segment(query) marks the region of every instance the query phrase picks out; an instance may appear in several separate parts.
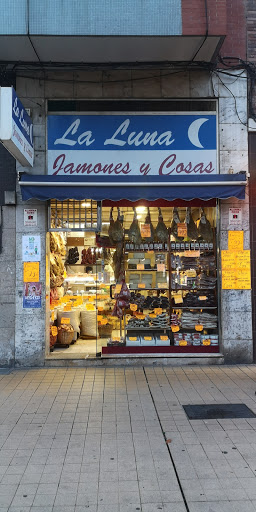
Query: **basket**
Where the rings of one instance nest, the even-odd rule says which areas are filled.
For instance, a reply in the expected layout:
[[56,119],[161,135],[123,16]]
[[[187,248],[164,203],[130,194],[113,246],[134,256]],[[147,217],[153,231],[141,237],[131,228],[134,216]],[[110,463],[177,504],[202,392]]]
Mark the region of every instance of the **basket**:
[[67,331],[62,328],[62,326],[61,325],[58,329],[58,342],[63,345],[69,345],[73,339],[74,334],[74,330],[72,326],[72,331]]
[[114,326],[110,324],[102,325],[99,324],[98,329],[100,338],[108,338],[112,333],[113,327]]
[[57,335],[53,336],[54,335],[50,334],[50,348],[53,348],[57,340]]

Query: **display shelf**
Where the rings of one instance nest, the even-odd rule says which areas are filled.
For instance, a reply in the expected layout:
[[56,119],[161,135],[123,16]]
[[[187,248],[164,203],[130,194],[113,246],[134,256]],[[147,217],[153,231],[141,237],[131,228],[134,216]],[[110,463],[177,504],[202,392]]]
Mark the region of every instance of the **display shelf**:
[[211,306],[209,307],[205,306],[201,307],[185,306],[181,307],[177,306],[178,307],[174,306],[171,306],[173,310],[174,309],[186,310],[187,309],[191,310],[195,310],[212,309],[217,309],[217,306]]
[[129,288],[130,291],[151,291],[149,290],[154,291],[160,291],[162,290],[169,291],[169,288],[165,287],[160,287],[158,288]]
[[159,272],[163,273],[165,272],[169,272],[169,270],[167,269],[163,270],[165,271],[154,269],[156,268],[148,269],[131,269],[127,268],[126,272]]
[[155,250],[157,249],[148,250],[150,249],[146,250],[143,249],[139,250],[125,250],[124,254],[139,253],[143,253],[148,254],[146,253],[155,254],[169,254],[170,251],[162,250]]
[[142,328],[132,327],[128,327],[128,324],[126,327],[126,331],[136,331],[140,332],[151,331],[166,331],[171,329],[171,327],[170,326],[166,327],[148,327]]

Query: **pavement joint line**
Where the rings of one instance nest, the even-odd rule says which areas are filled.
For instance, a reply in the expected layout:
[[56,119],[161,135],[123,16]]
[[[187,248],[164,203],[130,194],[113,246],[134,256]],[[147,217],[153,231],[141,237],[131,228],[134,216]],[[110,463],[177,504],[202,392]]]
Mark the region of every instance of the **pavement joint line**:
[[168,442],[167,444],[167,439],[161,423],[161,422],[152,392],[150,386],[145,369],[143,366],[143,370],[147,384],[148,388],[154,407],[158,420],[165,442],[165,444],[167,448],[174,470],[180,490],[184,503],[187,512],[190,512],[190,510],[184,493],[180,479],[178,473],[174,460],[172,456],[170,448]]

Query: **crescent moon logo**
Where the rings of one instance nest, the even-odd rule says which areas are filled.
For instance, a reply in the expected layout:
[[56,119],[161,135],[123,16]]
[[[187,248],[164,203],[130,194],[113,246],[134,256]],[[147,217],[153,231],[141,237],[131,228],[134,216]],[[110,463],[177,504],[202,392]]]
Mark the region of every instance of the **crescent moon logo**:
[[205,118],[201,118],[192,122],[188,129],[188,137],[191,143],[195,146],[199,148],[204,148],[199,139],[199,131],[202,125],[210,119]]

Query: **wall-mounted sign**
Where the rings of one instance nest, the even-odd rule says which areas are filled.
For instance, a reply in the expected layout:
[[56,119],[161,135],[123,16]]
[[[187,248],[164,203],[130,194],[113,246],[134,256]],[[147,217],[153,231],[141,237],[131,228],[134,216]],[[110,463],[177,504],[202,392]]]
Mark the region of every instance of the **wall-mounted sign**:
[[232,226],[236,226],[241,225],[242,221],[242,209],[240,208],[229,208],[229,225]]
[[33,144],[33,125],[31,120],[20,100],[19,100],[13,87],[0,87],[0,140],[6,148],[22,166],[33,166],[34,153]]
[[228,249],[230,250],[237,251],[241,251],[243,250],[244,232],[242,231],[228,231]]
[[26,282],[25,284],[24,282],[23,295],[23,308],[40,308],[41,306],[42,282]]
[[37,225],[37,209],[24,209],[24,226],[32,227],[36,227]]
[[41,242],[40,235],[27,235],[29,236],[24,235],[23,237],[22,235],[22,261],[29,262],[39,262],[41,259]]
[[24,262],[23,265],[23,278],[24,282],[31,282],[31,281],[35,282],[39,282],[39,262]]
[[251,289],[251,280],[250,257],[250,250],[225,250],[221,251],[222,267],[222,289],[236,289],[240,290],[247,289]]
[[185,113],[161,115],[128,113],[130,114],[100,115],[48,115],[48,175],[67,175],[116,176],[148,176],[157,175],[162,179],[170,175],[205,175],[218,173],[216,143],[216,114],[199,114]]

